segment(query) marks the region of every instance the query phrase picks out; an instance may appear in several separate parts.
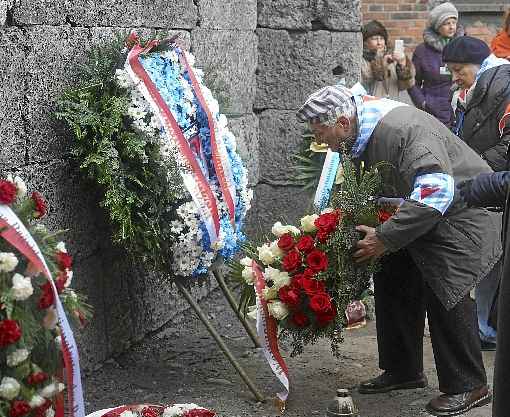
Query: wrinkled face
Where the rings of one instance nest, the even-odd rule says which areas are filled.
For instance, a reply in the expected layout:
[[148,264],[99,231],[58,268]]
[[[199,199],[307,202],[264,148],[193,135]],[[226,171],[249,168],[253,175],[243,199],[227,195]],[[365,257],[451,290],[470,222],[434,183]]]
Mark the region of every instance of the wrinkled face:
[[438,31],[441,36],[445,37],[450,38],[454,36],[457,30],[457,19],[453,18],[449,18],[439,27]]
[[370,37],[365,40],[365,46],[368,50],[376,52],[379,50],[384,50],[386,46],[385,40],[384,37],[383,37],[379,35],[375,35]]
[[341,118],[334,126],[328,126],[319,122],[311,122],[310,126],[317,142],[321,144],[326,144],[333,151],[338,151],[343,142],[352,137],[354,130],[354,124],[345,118]]
[[476,75],[480,67],[474,64],[448,63],[448,68],[452,74],[452,81],[458,85],[462,89],[468,89],[475,83]]

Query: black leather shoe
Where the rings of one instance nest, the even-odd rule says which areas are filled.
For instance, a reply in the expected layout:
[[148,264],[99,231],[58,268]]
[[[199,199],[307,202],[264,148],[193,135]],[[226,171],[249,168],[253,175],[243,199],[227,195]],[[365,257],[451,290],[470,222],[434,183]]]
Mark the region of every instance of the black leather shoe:
[[455,416],[466,412],[475,407],[479,407],[490,403],[492,397],[487,386],[483,386],[483,387],[464,393],[452,395],[448,395],[444,394],[431,400],[427,405],[426,408],[428,412],[436,416]]
[[482,340],[481,341],[481,350],[484,351],[495,351],[496,349],[496,343],[494,342],[490,342]]
[[360,384],[358,391],[362,394],[370,394],[383,393],[395,390],[408,389],[423,388],[427,386],[428,384],[427,378],[425,374],[420,374],[415,377],[402,377],[386,371],[377,377]]

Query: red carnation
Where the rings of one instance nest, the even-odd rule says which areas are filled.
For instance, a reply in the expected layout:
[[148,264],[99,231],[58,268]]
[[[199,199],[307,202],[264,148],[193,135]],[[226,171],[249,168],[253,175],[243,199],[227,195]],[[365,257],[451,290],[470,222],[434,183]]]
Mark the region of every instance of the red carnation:
[[325,282],[314,279],[307,278],[303,278],[302,283],[303,290],[304,290],[307,295],[311,297],[317,294],[321,294],[325,292]]
[[316,313],[321,314],[328,312],[331,308],[332,304],[331,303],[331,299],[329,295],[325,293],[319,293],[312,296],[309,303],[310,309]]
[[309,319],[307,315],[302,312],[297,312],[292,315],[291,320],[296,326],[301,327],[306,327],[309,323]]
[[53,305],[54,301],[54,296],[53,291],[51,285],[49,281],[46,282],[46,283],[41,286],[42,293],[38,304],[39,309],[46,309]]
[[331,232],[335,230],[337,226],[339,220],[339,216],[337,212],[326,213],[322,214],[315,220],[314,225],[321,231]]
[[18,321],[6,319],[1,321],[0,322],[0,347],[5,347],[18,341],[21,337],[22,332],[20,327],[17,322]]
[[26,401],[20,400],[15,400],[11,402],[11,407],[9,411],[9,416],[12,417],[20,417],[27,414],[31,411],[31,407],[30,406]]
[[291,251],[284,257],[282,262],[283,268],[285,271],[290,272],[296,270],[300,265],[301,267],[301,258],[300,254],[296,251]]
[[328,264],[328,259],[325,253],[321,251],[316,249],[309,253],[306,259],[307,265],[313,270],[317,272],[326,271]]
[[296,306],[299,304],[300,300],[300,295],[299,290],[293,287],[289,286],[285,286],[281,288],[280,288],[278,292],[278,296],[281,301],[286,304],[290,306]]
[[297,243],[296,248],[300,251],[306,253],[310,252],[314,247],[314,240],[311,236],[307,235],[301,237]]
[[317,324],[321,327],[327,326],[331,321],[333,321],[336,316],[337,312],[336,308],[334,304],[331,304],[331,308],[325,312],[316,314]]
[[217,414],[207,409],[193,409],[188,411],[183,414],[183,417],[213,417]]
[[36,218],[40,218],[44,216],[46,214],[47,210],[47,205],[41,194],[35,191],[31,195],[31,197],[35,204],[35,216]]
[[385,210],[379,210],[377,214],[378,214],[378,220],[381,224],[387,221],[392,215],[393,214]]
[[61,269],[66,270],[64,269],[69,269],[72,267],[72,263],[73,261],[72,256],[67,253],[59,251],[55,253],[55,256],[56,260]]
[[146,407],[142,409],[141,414],[144,417],[158,417],[161,415],[161,411],[160,413],[159,410],[154,407]]
[[48,379],[48,375],[45,373],[41,371],[42,372],[35,372],[29,375],[27,379],[28,384],[31,385],[36,385],[41,383]]
[[277,244],[279,248],[285,251],[290,251],[294,246],[295,242],[293,236],[289,233],[285,233],[279,239]]
[[16,198],[17,190],[17,188],[15,184],[9,181],[5,180],[0,180],[0,204],[10,204],[14,202]]

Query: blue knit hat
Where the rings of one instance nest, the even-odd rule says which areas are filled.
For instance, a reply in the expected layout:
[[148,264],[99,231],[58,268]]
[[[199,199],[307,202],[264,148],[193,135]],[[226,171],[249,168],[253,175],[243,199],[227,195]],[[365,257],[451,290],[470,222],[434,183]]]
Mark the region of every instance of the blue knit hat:
[[443,50],[443,61],[451,63],[463,63],[480,65],[491,53],[487,44],[480,39],[468,36],[462,36],[453,40],[446,45]]

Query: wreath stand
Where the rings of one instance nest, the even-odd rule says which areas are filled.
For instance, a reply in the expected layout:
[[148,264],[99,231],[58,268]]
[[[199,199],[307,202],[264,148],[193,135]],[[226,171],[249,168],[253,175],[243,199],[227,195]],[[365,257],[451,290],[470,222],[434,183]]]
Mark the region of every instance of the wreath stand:
[[[264,397],[247,374],[239,362],[225,343],[221,336],[214,327],[202,309],[185,286],[177,279],[175,283],[178,289],[189,305],[195,312],[213,338],[220,349],[252,392],[257,401],[262,402],[266,401]],[[219,259],[211,266],[211,271],[227,301],[256,347],[260,347],[257,335],[251,326],[240,311],[232,293],[226,284],[222,270],[223,260]]]

